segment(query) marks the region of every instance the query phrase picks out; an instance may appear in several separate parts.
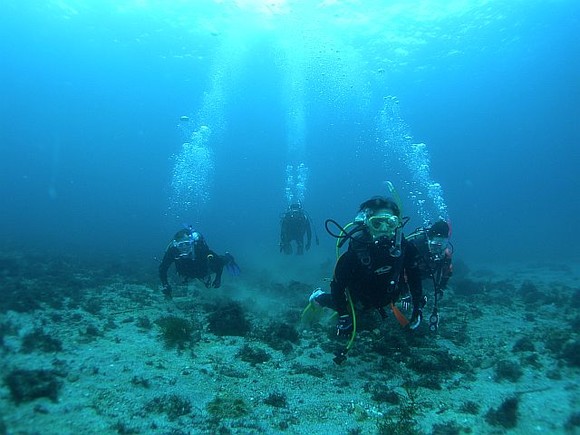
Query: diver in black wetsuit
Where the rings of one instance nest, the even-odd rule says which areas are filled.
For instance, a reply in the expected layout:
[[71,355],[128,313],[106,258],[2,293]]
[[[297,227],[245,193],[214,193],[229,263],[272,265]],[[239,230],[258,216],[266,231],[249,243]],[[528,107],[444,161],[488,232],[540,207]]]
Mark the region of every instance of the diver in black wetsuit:
[[419,266],[423,280],[431,280],[434,290],[434,297],[433,310],[429,319],[429,326],[431,331],[437,331],[439,325],[438,302],[443,296],[443,292],[447,286],[448,282],[452,275],[453,270],[452,261],[453,247],[449,240],[451,233],[449,223],[441,219],[430,226],[416,229],[415,231],[407,236],[407,240],[415,246],[419,253]]
[[[335,266],[334,275],[330,285],[331,293],[325,293],[319,289],[315,290],[309,298],[311,303],[330,308],[338,312],[337,335],[349,335],[353,330],[353,318],[356,314],[356,309],[360,306],[364,309],[377,309],[382,317],[386,316],[384,308],[389,306],[395,311],[392,304],[399,300],[400,296],[410,291],[413,308],[411,320],[406,325],[413,330],[418,327],[422,318],[422,310],[426,301],[423,295],[418,252],[415,246],[407,242],[402,233],[403,220],[401,219],[399,207],[395,201],[384,197],[374,197],[362,203],[352,228],[346,235],[350,240],[348,250],[340,256]],[[338,360],[343,361],[344,353]]]
[[[296,242],[296,255],[303,255],[305,249],[307,251],[311,248],[312,230],[310,220],[300,203],[292,203],[281,219],[280,252],[289,255],[293,253],[292,242]],[[304,238],[306,235],[306,245],[304,245]]]
[[449,241],[450,233],[450,226],[445,220],[439,220],[429,227],[423,228],[419,228],[412,233],[406,236],[407,240],[415,245],[419,252],[421,260],[419,264],[422,274],[422,279],[430,279],[435,278],[437,290],[441,293],[445,289],[453,271],[452,262],[452,258],[453,248]]
[[163,259],[159,267],[159,275],[163,288],[162,292],[167,299],[172,299],[172,289],[168,282],[168,270],[174,262],[178,274],[186,279],[198,279],[204,283],[207,288],[219,288],[221,284],[222,273],[225,265],[233,275],[239,275],[240,270],[232,255],[226,252],[223,256],[217,254],[210,249],[202,235],[190,227],[186,229],[178,231],[166,249]]

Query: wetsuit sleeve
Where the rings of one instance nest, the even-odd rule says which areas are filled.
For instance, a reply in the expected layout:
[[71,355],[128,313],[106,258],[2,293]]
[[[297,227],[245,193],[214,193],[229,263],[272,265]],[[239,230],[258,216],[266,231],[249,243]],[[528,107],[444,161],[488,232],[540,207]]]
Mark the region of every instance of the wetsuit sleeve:
[[175,256],[174,250],[172,248],[168,248],[165,253],[162,261],[159,267],[159,277],[163,286],[166,286],[168,283],[168,270],[172,263],[174,262]]
[[348,303],[346,293],[347,286],[352,279],[352,275],[351,256],[348,250],[347,252],[340,256],[336,264],[333,278],[330,285],[332,298],[337,311],[339,315],[348,314]]
[[448,282],[452,275],[453,270],[452,263],[452,258],[450,254],[446,253],[445,256],[442,267],[443,267],[442,273],[441,284],[441,289],[445,289],[448,283]]
[[407,243],[405,257],[405,270],[407,281],[412,298],[413,306],[416,307],[422,308],[423,302],[423,294],[421,274],[419,263],[419,252],[413,243]]

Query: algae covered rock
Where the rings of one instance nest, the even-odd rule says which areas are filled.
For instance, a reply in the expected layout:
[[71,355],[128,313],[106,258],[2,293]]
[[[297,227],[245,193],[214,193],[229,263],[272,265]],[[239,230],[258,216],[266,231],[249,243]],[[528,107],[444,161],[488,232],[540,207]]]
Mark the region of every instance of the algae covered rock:
[[166,414],[170,421],[174,421],[182,416],[189,415],[192,411],[192,403],[186,398],[176,394],[168,394],[166,395],[156,397],[150,401],[145,406],[145,411],[149,413],[151,412],[159,414]]
[[235,301],[224,301],[216,305],[213,311],[208,316],[208,330],[213,333],[219,336],[245,336],[250,332],[251,326],[244,309],[240,303]]
[[39,398],[44,397],[48,398],[56,402],[58,398],[58,394],[62,384],[53,370],[28,370],[16,369],[9,373],[4,379],[6,384],[10,391],[13,400],[17,403],[29,401]]
[[194,325],[189,320],[176,316],[170,315],[172,316],[167,316],[157,319],[155,322],[160,328],[163,339],[167,348],[175,347],[179,349],[183,349],[192,342],[195,329]]

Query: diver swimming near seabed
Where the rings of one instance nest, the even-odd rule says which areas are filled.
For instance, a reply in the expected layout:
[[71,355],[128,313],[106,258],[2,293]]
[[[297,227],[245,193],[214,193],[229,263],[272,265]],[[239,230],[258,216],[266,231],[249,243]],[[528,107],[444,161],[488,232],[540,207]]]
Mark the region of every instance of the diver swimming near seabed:
[[230,252],[220,255],[210,249],[202,234],[191,226],[187,227],[177,232],[167,247],[162,261],[159,267],[159,276],[163,287],[162,291],[166,299],[172,299],[173,295],[172,288],[168,280],[168,271],[171,265],[175,264],[176,272],[184,279],[197,279],[202,282],[206,288],[219,288],[221,284],[223,268],[225,267],[232,275],[236,276],[240,275],[240,269]]
[[311,247],[312,237],[312,232],[314,231],[316,245],[319,245],[319,239],[314,226],[310,217],[299,201],[295,203],[291,204],[281,218],[280,247],[280,252],[290,256],[293,252],[293,244],[295,244],[296,250],[296,255],[303,255],[305,251],[309,251]]
[[415,245],[419,253],[420,259],[419,267],[420,267],[422,279],[431,281],[434,289],[433,298],[433,305],[432,312],[429,319],[429,327],[432,332],[438,331],[439,325],[439,317],[438,304],[443,295],[453,271],[452,261],[453,247],[449,240],[451,236],[451,227],[448,221],[441,219],[431,225],[424,227],[418,228],[406,237],[413,245]]
[[[314,231],[316,245],[319,241],[316,229],[309,214],[304,209],[303,204],[306,192],[308,177],[308,167],[303,163],[296,165],[287,165],[286,170],[286,184],[285,191],[288,207],[281,217],[280,224],[280,252],[289,255],[294,252],[298,255],[303,255],[304,251],[308,251],[311,247],[312,233]],[[295,244],[295,250],[292,248]]]
[[[309,297],[309,304],[304,313],[324,306],[337,312],[338,318],[336,327],[337,335],[349,337],[347,344],[337,352],[334,360],[338,365],[343,362],[354,342],[357,325],[357,310],[377,310],[382,318],[386,317],[385,307],[391,309],[401,325],[411,330],[418,328],[423,316],[422,311],[427,299],[423,296],[421,275],[417,248],[406,240],[402,232],[404,226],[408,219],[403,217],[396,192],[393,188],[390,197],[375,196],[362,203],[353,222],[343,227],[331,219],[326,221],[327,231],[337,238],[337,258],[329,294],[317,288]],[[409,292],[411,296],[412,310],[411,320],[407,320],[395,304]],[[339,234],[335,234],[328,228],[331,223],[341,230]],[[348,241],[348,250],[339,256],[340,248]]]

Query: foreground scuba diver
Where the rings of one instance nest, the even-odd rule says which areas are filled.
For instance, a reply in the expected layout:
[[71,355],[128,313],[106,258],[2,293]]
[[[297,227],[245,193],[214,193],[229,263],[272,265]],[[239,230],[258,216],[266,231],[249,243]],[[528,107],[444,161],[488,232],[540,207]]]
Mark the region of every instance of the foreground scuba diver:
[[449,241],[451,230],[448,222],[443,220],[439,220],[429,227],[417,229],[406,237],[418,250],[420,259],[419,265],[421,272],[422,280],[432,280],[434,291],[434,298],[433,309],[429,319],[429,329],[434,332],[438,330],[439,322],[438,302],[443,296],[443,291],[446,287],[449,280],[452,275],[452,261],[453,247]]
[[163,259],[159,267],[159,276],[163,287],[162,291],[166,299],[172,299],[172,289],[168,282],[168,271],[171,264],[175,263],[177,274],[186,279],[198,279],[204,283],[207,288],[219,288],[221,285],[221,279],[224,266],[227,267],[228,271],[235,276],[239,275],[240,270],[232,255],[226,252],[223,256],[217,254],[209,248],[202,235],[191,227],[178,231],[166,249]]
[[[334,360],[338,365],[346,359],[346,354],[352,345],[356,331],[356,309],[377,309],[384,319],[386,316],[385,307],[390,307],[401,324],[413,330],[419,326],[425,301],[423,296],[418,253],[416,247],[408,242],[402,235],[402,228],[405,222],[401,217],[400,208],[393,199],[382,197],[374,197],[362,203],[355,221],[343,230],[335,221],[327,220],[327,231],[329,222],[337,225],[340,229],[338,248],[349,239],[348,250],[338,258],[331,283],[331,293],[325,293],[319,289],[315,290],[310,297],[309,307],[316,306],[331,308],[338,313],[337,335],[351,336],[345,349],[339,352]],[[401,294],[407,294],[407,285],[411,295],[413,307],[410,323],[395,306]]]

